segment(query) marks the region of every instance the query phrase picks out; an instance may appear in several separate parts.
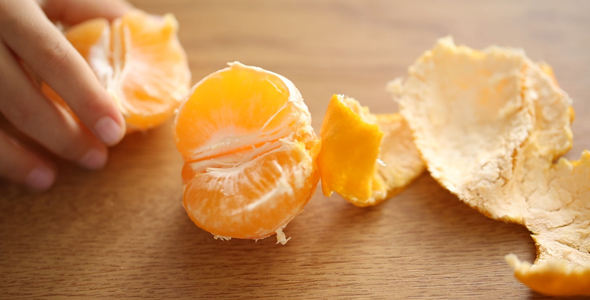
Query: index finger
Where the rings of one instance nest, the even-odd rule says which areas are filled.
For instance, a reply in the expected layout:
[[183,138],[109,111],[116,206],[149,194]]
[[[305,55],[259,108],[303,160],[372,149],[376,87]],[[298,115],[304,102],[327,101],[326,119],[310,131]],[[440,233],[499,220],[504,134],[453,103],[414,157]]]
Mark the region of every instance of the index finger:
[[1,8],[9,12],[10,16],[0,28],[0,35],[9,47],[31,67],[49,86],[61,96],[84,125],[107,145],[114,145],[121,140],[125,132],[125,123],[122,116],[111,97],[101,85],[96,76],[82,57],[51,22],[47,18],[37,4],[31,0],[3,0],[0,4]]

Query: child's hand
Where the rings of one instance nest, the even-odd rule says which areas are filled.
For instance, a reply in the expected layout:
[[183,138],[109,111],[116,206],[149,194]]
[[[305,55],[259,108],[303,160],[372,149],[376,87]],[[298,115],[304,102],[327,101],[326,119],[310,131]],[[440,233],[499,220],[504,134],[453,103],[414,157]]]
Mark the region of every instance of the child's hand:
[[[15,127],[52,152],[65,159],[72,160],[89,169],[103,168],[107,158],[107,146],[117,144],[125,134],[125,123],[121,114],[86,62],[50,20],[58,20],[70,26],[88,19],[99,17],[111,19],[121,16],[130,6],[116,0],[0,0],[0,111]],[[26,148],[0,129],[0,177],[20,182],[41,190],[49,188],[55,180],[55,169],[52,164]],[[45,97],[27,75],[19,63],[18,58],[63,98],[84,125],[79,124]]]

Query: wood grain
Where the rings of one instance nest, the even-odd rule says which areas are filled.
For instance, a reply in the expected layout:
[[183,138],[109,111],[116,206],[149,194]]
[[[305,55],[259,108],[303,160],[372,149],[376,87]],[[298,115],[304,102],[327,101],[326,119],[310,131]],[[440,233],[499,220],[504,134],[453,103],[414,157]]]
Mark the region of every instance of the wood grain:
[[[526,299],[545,299],[519,283],[502,257],[510,252],[530,261],[535,258],[535,247],[525,228],[488,219],[459,201],[425,174],[404,193],[374,208],[358,209],[337,196],[326,198],[318,191],[303,213],[285,228],[292,240],[285,246],[277,245],[272,237],[258,242],[240,240],[220,241],[193,225],[181,206],[180,159],[171,137],[171,123],[143,134],[132,134],[111,150],[109,165],[100,172],[85,171],[67,162],[59,162],[60,172],[56,186],[46,193],[33,193],[5,181],[0,182],[0,298],[100,298],[125,299],[134,297],[164,299],[187,298],[328,298],[359,299],[363,298]],[[146,0],[131,3],[153,14],[174,13],[180,22],[180,39],[189,56],[194,82],[234,60],[272,70],[292,80],[301,91],[312,113],[314,127],[318,129],[332,93],[352,95],[377,113],[397,110],[384,88],[387,81],[405,74],[408,65],[440,37],[453,34],[457,43],[479,48],[494,44],[524,48],[533,60],[544,60],[552,64],[562,87],[573,97],[577,118],[573,126],[574,146],[567,157],[577,160],[582,150],[590,148],[590,105],[587,98],[590,93],[590,1],[330,1]]]

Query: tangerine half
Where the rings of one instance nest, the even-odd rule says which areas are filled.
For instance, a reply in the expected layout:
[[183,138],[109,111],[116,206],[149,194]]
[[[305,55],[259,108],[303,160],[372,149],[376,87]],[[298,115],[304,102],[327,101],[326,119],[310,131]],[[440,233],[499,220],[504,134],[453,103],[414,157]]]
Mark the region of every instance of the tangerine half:
[[[171,117],[176,109],[188,93],[191,77],[186,55],[177,38],[178,23],[172,14],[167,14],[162,17],[150,15],[139,10],[133,10],[111,23],[101,18],[89,20],[69,28],[64,34],[68,40],[85,59],[101,83],[115,100],[126,121],[128,132],[149,129],[159,125]],[[65,102],[44,82],[40,88],[46,96],[62,107],[69,111]]]
[[184,186],[183,205],[192,221],[199,227],[218,237],[227,238],[260,239],[277,233],[279,242],[286,243],[282,230],[294,217],[300,213],[315,191],[319,178],[315,160],[321,143],[311,127],[311,116],[299,92],[291,81],[279,75],[260,68],[248,66],[235,62],[227,68],[214,72],[195,85],[190,96],[181,106],[175,120],[173,129],[175,143],[185,162],[182,172]]

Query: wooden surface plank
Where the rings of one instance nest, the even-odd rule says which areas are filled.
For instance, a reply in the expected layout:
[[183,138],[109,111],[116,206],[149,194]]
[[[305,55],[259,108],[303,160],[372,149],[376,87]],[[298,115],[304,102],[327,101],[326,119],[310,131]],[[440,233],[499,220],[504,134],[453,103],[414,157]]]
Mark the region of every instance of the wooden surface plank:
[[[100,172],[86,171],[62,161],[57,185],[46,193],[33,193],[4,181],[0,181],[0,298],[104,298],[121,299],[135,297],[166,299],[181,298],[358,298],[545,299],[519,283],[502,257],[511,252],[530,262],[535,256],[535,247],[525,227],[491,220],[460,202],[426,174],[402,194],[378,206],[365,209],[355,208],[337,195],[326,199],[319,190],[306,208],[284,231],[293,238],[286,246],[276,245],[273,237],[257,242],[240,240],[220,241],[193,225],[181,206],[180,157],[172,143],[170,122],[157,129],[128,136],[120,145],[112,148],[108,165]],[[554,68],[561,85],[575,101],[574,146],[567,157],[577,160],[582,150],[590,148],[590,103],[590,51],[590,1],[314,1],[308,0],[266,1],[213,0],[205,1],[174,0],[138,0],[131,3],[153,14],[174,13],[180,22],[180,39],[188,54],[194,82],[233,61],[259,66],[286,76],[300,89],[312,113],[314,127],[317,131],[332,93],[343,93],[356,98],[377,113],[396,111],[396,106],[384,89],[390,79],[405,75],[407,66],[440,37],[451,34],[458,43],[480,48],[493,44],[524,48],[531,59],[548,61]]]

